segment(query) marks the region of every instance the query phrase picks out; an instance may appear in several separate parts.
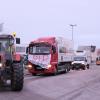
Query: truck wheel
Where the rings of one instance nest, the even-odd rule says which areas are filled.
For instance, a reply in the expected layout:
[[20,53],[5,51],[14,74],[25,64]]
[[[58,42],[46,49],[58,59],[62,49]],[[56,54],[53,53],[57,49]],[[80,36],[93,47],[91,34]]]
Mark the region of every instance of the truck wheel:
[[87,68],[85,66],[81,69],[85,70]]
[[89,65],[87,65],[87,69],[89,69]]
[[36,76],[37,74],[36,73],[32,73],[32,76]]
[[11,89],[14,91],[21,91],[23,87],[24,74],[23,73],[23,65],[19,63],[14,63],[12,67],[11,81]]
[[75,68],[73,67],[70,69],[75,70]]
[[58,74],[58,70],[56,66],[55,69],[55,70],[53,74],[54,76]]

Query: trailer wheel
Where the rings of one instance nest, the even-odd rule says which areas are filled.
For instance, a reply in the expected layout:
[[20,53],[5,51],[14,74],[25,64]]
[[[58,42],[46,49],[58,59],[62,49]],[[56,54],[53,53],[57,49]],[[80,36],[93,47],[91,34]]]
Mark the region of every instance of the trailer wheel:
[[75,68],[73,67],[70,69],[75,70]]
[[14,91],[21,91],[23,87],[24,74],[23,73],[23,65],[19,63],[14,63],[12,67],[11,81],[11,89]]
[[70,64],[66,64],[65,66],[65,70],[62,72],[66,73],[70,71]]
[[67,72],[66,68],[63,72],[63,73],[67,73]]
[[67,64],[67,72],[71,71],[70,70],[71,65],[69,64]]

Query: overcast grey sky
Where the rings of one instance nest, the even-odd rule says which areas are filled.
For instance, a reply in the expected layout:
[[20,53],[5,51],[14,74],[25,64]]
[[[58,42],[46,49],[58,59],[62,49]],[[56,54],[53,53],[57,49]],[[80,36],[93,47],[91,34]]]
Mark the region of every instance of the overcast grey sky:
[[91,45],[89,44],[97,45],[97,47],[100,47],[100,10],[100,0],[0,0],[0,22],[4,22],[5,24],[5,30],[8,32],[16,32],[17,34],[17,36],[19,36],[23,39],[22,42],[27,43],[32,40],[39,37],[48,36],[63,36],[69,39],[71,39],[71,26],[70,28],[69,24],[77,24],[77,27],[74,28],[74,37],[75,47],[79,45]]

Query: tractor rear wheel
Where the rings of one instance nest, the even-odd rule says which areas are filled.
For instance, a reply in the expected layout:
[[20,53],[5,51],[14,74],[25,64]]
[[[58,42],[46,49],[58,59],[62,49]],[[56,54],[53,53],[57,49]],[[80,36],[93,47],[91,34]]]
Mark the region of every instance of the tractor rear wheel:
[[14,91],[21,91],[23,87],[24,74],[23,71],[23,65],[20,63],[14,63],[12,67],[11,81],[11,89]]

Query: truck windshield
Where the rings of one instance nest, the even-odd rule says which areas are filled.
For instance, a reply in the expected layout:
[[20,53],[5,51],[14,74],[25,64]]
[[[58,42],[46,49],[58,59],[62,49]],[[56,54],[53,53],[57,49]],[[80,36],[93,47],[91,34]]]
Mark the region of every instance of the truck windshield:
[[9,46],[9,40],[7,39],[0,39],[0,52],[4,52]]
[[85,57],[74,57],[74,61],[85,61]]
[[50,54],[50,46],[33,46],[31,47],[30,47],[29,51],[30,49],[30,53],[35,54]]

